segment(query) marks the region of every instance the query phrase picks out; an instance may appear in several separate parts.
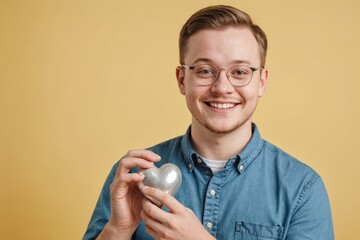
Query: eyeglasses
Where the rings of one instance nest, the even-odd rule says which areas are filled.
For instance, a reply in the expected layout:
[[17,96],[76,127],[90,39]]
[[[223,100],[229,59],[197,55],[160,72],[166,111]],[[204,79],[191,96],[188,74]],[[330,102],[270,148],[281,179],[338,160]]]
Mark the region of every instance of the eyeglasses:
[[225,70],[227,78],[232,85],[238,87],[244,87],[250,83],[254,72],[262,68],[260,65],[258,68],[251,67],[244,65],[239,64],[233,65],[227,68],[223,67],[219,69],[213,65],[207,64],[200,64],[192,66],[182,65],[183,68],[194,71],[195,76],[195,80],[197,84],[203,86],[207,86],[212,84],[218,79],[221,70]]

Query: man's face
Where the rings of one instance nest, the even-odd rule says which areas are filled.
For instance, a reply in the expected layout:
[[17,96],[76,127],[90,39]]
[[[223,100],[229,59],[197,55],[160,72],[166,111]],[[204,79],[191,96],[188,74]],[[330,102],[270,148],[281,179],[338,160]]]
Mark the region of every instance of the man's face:
[[[263,69],[260,75],[260,69],[254,72],[251,82],[246,87],[234,87],[229,81],[226,76],[226,71],[221,70],[218,78],[212,85],[206,86],[199,86],[194,82],[195,75],[193,71],[179,67],[176,71],[177,78],[180,91],[186,98],[187,105],[192,115],[192,128],[205,129],[215,133],[227,133],[235,131],[245,125],[250,127],[251,117],[256,107],[258,99],[263,95],[267,81],[267,69]],[[260,66],[259,48],[258,43],[249,29],[240,27],[230,27],[219,30],[208,29],[199,31],[189,38],[187,45],[184,62],[186,66],[191,66],[199,64],[212,64],[218,68],[230,66],[239,63],[256,68]]]

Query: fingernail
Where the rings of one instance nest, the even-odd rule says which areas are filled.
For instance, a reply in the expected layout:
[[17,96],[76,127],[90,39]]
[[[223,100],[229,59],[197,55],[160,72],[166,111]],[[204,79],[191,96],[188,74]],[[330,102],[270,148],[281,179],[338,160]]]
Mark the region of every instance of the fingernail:
[[155,164],[153,162],[147,161],[146,164],[150,167],[151,167]]
[[162,158],[158,155],[154,153],[153,152],[152,157],[155,159],[159,159]]

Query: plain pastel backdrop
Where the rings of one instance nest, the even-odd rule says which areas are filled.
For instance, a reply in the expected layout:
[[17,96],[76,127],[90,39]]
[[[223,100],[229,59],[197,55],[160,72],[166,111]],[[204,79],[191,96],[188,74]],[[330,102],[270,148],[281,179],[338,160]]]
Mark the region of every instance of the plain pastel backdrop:
[[360,61],[360,1],[354,0],[255,1],[251,0],[236,1],[144,0],[125,1],[121,0],[52,0],[0,0],[0,192],[0,239],[80,239],[86,228],[105,178],[115,162],[130,149],[147,147],[184,133],[191,120],[183,96],[178,92],[175,76],[175,68],[178,64],[178,34],[183,24],[191,14],[203,7],[215,4],[229,4],[248,12],[267,34],[269,42],[267,65],[269,69],[269,84],[265,95],[260,101],[254,119],[263,137],[317,170],[325,181],[332,207],[336,239],[357,239],[360,220],[359,160],[360,123]]

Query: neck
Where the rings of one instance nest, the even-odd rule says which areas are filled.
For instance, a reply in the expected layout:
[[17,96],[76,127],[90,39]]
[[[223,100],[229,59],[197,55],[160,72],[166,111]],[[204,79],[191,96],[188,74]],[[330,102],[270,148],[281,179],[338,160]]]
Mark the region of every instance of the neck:
[[193,122],[191,130],[192,142],[197,153],[201,155],[202,157],[210,159],[223,160],[227,160],[241,152],[249,141],[252,135],[251,120],[249,120],[237,129],[229,133],[216,133],[199,124]]

